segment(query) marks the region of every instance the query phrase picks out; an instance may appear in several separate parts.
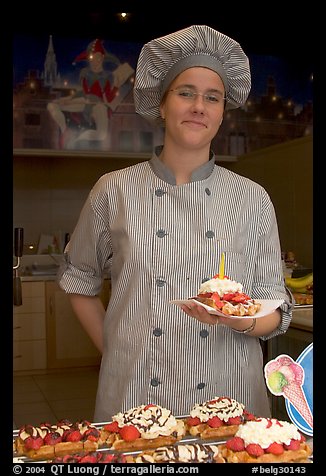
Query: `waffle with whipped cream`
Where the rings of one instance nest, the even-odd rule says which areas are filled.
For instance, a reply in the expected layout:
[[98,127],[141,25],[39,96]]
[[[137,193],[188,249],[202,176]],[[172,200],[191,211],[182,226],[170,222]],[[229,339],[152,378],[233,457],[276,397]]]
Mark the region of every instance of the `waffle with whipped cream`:
[[245,422],[254,418],[254,415],[248,412],[243,404],[229,397],[214,397],[213,399],[194,405],[190,412],[190,416],[185,421],[187,432],[193,436],[199,437],[205,440],[210,439],[223,439],[234,435],[240,426]]
[[243,288],[242,284],[232,280],[225,276],[221,278],[216,274],[212,279],[208,280],[203,283],[194,299],[215,309],[229,316],[231,315],[240,317],[243,316],[253,316],[261,309],[261,304],[243,292]]
[[285,421],[281,421],[274,418],[258,418],[239,427],[234,437],[228,440],[225,444],[221,445],[221,453],[227,463],[290,463],[294,462],[299,463],[306,463],[312,452],[303,435],[298,430],[294,424]]
[[140,449],[155,448],[162,446],[172,445],[181,439],[185,434],[185,425],[183,419],[177,419],[172,415],[171,411],[158,405],[149,404],[135,407],[125,412],[120,412],[113,416],[111,422],[103,426],[101,433],[101,439],[111,448],[121,451],[131,451]]
[[44,459],[49,459],[68,454],[83,451],[93,451],[97,450],[100,440],[100,431],[89,422],[85,420],[73,423],[68,420],[61,420],[55,424],[42,423],[38,426],[28,425],[24,425],[19,429],[18,434],[13,443],[14,451],[18,456],[25,456],[35,460]]
[[218,445],[206,445],[195,443],[183,444],[179,443],[178,445],[161,447],[151,451],[145,451],[134,457],[134,462],[137,463],[223,463],[226,461],[220,456]]

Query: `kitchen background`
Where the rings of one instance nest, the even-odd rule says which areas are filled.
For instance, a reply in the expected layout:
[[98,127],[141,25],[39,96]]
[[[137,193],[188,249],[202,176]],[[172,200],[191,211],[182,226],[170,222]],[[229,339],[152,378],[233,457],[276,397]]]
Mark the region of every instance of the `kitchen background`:
[[[99,361],[99,355],[75,319],[65,295],[56,285],[53,275],[33,276],[22,276],[23,306],[14,306],[14,425],[63,418],[92,418]],[[64,237],[72,232],[87,194],[101,174],[150,158],[148,152],[111,152],[87,150],[61,151],[50,149],[24,147],[23,141],[13,150],[13,226],[24,228],[24,253],[22,269],[35,263],[46,266],[56,261],[57,255],[37,254],[41,239],[46,243],[49,237],[56,236],[59,249],[50,250],[62,252]],[[246,140],[248,128],[241,131],[235,143],[230,129],[224,131],[225,137],[230,137],[231,148],[225,147],[220,155],[217,143],[218,161],[224,166],[249,177],[265,186],[273,200],[278,218],[282,249],[293,251],[298,264],[305,269],[311,269],[313,264],[313,180],[312,95],[302,107],[291,106],[292,121],[282,121],[282,117],[269,122],[268,128],[256,127],[256,145],[252,147],[254,135],[250,130],[251,141]],[[299,41],[301,34],[297,27],[299,20],[293,12],[279,14],[277,23],[273,15],[260,22],[254,21],[249,12],[238,16],[223,14],[212,24],[210,16],[184,14],[178,22],[163,12],[161,23],[153,22],[148,14],[133,14],[134,25],[121,25],[112,13],[99,10],[82,14],[80,22],[68,23],[69,16],[65,15],[66,21],[59,22],[64,17],[56,12],[39,26],[32,18],[29,26],[18,22],[15,28],[16,34],[47,38],[51,35],[82,38],[87,42],[99,36],[117,41],[134,41],[142,43],[152,38],[195,23],[207,24],[237,39],[248,53],[276,57],[289,64],[287,71],[297,71],[305,76],[305,82],[312,79],[312,61],[303,49],[307,46]],[[297,310],[293,330],[284,338],[276,338],[270,347],[264,349],[267,359],[284,352],[295,358],[312,339],[312,307]],[[270,98],[285,110],[288,97],[278,94],[280,83],[269,81],[256,102],[262,111],[272,109],[265,104]],[[281,415],[284,410],[280,405],[280,400],[275,397],[273,403],[276,412]],[[109,299],[109,283],[106,281],[102,296],[104,303]],[[294,111],[305,111],[305,115],[295,117]],[[243,116],[233,118],[244,125]],[[225,128],[233,126],[231,121],[225,121]],[[305,63],[297,60],[305,56]]]

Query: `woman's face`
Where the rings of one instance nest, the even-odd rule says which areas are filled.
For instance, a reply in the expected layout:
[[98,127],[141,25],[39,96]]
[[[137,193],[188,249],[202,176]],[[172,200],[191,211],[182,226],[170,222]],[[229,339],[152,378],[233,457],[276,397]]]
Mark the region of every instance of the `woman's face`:
[[218,130],[223,118],[225,89],[222,81],[219,75],[215,72],[207,68],[201,67],[194,67],[186,70],[179,74],[170,85],[162,101],[160,108],[161,115],[165,122],[165,134],[180,145],[195,147],[199,147],[204,146],[211,142]]

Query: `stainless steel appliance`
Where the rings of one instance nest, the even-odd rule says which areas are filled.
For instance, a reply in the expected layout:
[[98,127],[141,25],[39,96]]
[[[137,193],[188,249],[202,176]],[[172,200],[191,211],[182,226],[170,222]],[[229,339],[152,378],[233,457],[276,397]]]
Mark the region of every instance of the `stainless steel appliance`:
[[20,265],[21,258],[23,254],[23,246],[24,232],[23,228],[14,228],[14,252],[16,260],[16,264],[13,267],[13,273],[14,271],[13,280],[13,303],[16,307],[22,305],[22,298],[21,279],[18,272]]

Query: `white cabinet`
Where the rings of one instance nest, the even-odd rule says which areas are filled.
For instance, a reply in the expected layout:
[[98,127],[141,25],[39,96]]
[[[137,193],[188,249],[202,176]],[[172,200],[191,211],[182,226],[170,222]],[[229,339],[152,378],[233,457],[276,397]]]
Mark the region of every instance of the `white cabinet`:
[[22,306],[13,306],[13,371],[24,370],[44,369],[47,367],[46,348],[46,321],[45,298],[45,282],[22,282]]
[[[47,354],[48,368],[62,368],[99,365],[101,356],[81,325],[73,311],[67,294],[60,288],[56,282],[48,282],[46,284],[47,333]],[[108,281],[105,281],[101,296],[102,300],[106,308],[110,295],[110,291]]]
[[[55,281],[22,281],[22,306],[14,306],[13,315],[13,371],[26,371],[99,365],[101,358],[100,354],[82,327],[73,311],[67,294],[61,289]],[[105,307],[107,306],[110,296],[110,282],[106,279],[100,296]]]

